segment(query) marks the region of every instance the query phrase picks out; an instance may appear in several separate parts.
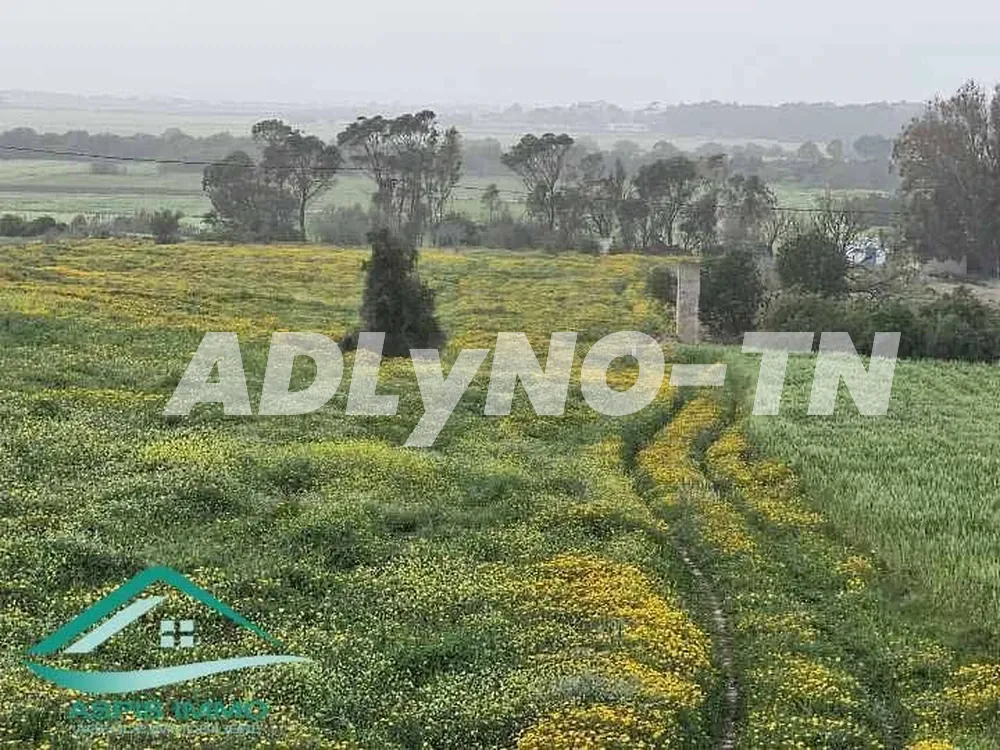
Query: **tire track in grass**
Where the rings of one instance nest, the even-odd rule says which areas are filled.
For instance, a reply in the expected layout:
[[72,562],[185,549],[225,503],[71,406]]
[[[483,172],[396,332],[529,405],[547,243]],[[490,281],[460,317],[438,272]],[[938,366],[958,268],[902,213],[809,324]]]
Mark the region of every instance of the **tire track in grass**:
[[693,561],[683,546],[675,542],[680,557],[692,576],[696,586],[708,607],[712,618],[711,636],[722,668],[724,680],[724,701],[725,709],[719,746],[720,750],[731,750],[735,747],[736,731],[736,718],[740,700],[739,685],[735,675],[733,644],[729,621],[711,584],[698,566]]
[[839,621],[843,634],[829,628],[822,641],[845,661],[845,674],[855,681],[856,694],[867,708],[871,724],[888,748],[902,748],[904,741],[898,696],[879,690],[876,685],[887,682],[888,674],[877,656],[878,644],[884,641],[886,633],[865,633],[861,623],[870,619],[869,603],[862,597],[863,582],[854,587],[853,607],[844,608],[840,598],[845,592],[836,572],[838,558],[845,553],[822,532],[822,517],[810,509],[795,492],[794,476],[782,464],[767,460],[755,461],[747,457],[748,447],[741,428],[730,425],[700,457],[700,468],[711,481],[712,493],[728,502],[744,520],[749,534],[768,544],[766,552],[761,552],[761,562],[768,568],[775,564],[785,574],[779,577],[773,569],[765,578],[771,590],[789,597],[788,604],[802,605],[796,590],[807,589],[813,592],[810,601],[814,612],[818,605],[817,624],[830,617],[827,624],[837,621],[836,612],[845,616],[849,610],[853,616]]
[[[689,401],[637,454],[636,460],[642,476],[651,481],[657,515],[663,515],[663,507],[676,503],[676,493],[684,484],[694,483],[707,485],[708,481],[699,467],[690,459],[697,441],[716,426],[720,416],[717,405],[709,398],[702,396]],[[672,532],[670,539],[675,551],[689,572],[695,589],[710,618],[710,633],[723,679],[723,712],[718,747],[722,750],[731,750],[735,747],[737,718],[741,701],[740,685],[736,675],[734,648],[731,625],[713,585],[696,562],[687,544]]]
[[[939,750],[967,745],[951,743],[991,738],[973,746],[992,747],[997,735],[976,723],[952,725],[946,719],[955,706],[974,702],[987,689],[963,684],[953,662],[948,675],[936,675],[941,658],[925,630],[888,621],[869,560],[825,529],[822,517],[801,500],[792,473],[781,463],[751,455],[739,413],[727,414],[717,406],[714,415],[702,396],[687,403],[668,424],[646,425],[646,438],[631,444],[635,486],[669,527],[669,541],[690,574],[691,591],[711,637],[724,690],[717,692],[714,733],[720,748],[783,746],[807,738],[807,746]],[[648,436],[657,426],[661,429],[651,440]]]

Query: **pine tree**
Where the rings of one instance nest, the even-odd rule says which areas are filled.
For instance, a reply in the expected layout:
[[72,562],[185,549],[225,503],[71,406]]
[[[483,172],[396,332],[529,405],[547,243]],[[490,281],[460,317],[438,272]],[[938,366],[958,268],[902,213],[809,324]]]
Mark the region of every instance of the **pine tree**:
[[370,234],[369,239],[372,246],[372,256],[364,265],[367,275],[360,315],[364,331],[385,332],[384,356],[408,356],[411,348],[438,348],[445,339],[435,315],[435,296],[433,291],[421,281],[417,273],[418,253],[415,246],[383,228]]

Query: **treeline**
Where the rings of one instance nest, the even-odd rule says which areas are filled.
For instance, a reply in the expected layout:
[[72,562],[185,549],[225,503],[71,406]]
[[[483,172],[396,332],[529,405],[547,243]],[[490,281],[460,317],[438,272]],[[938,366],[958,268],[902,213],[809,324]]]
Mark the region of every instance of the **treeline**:
[[[254,242],[307,238],[307,206],[331,187],[334,176],[349,169],[369,177],[373,186],[371,205],[327,210],[316,223],[321,240],[343,244],[360,242],[362,230],[387,228],[420,243],[429,237],[434,244],[595,249],[660,247],[669,252],[704,252],[722,242],[747,244],[770,256],[795,221],[779,207],[775,194],[761,175],[739,172],[724,154],[688,155],[661,143],[647,154],[631,150],[601,151],[566,134],[528,134],[497,156],[505,169],[522,180],[521,191],[501,190],[495,183],[481,190],[482,220],[455,212],[453,197],[459,188],[478,190],[477,186],[459,186],[469,150],[456,129],[441,126],[432,110],[391,117],[380,115],[357,118],[329,144],[275,119],[255,124],[250,137],[258,156],[239,150],[205,169],[203,187],[213,206],[207,220],[220,237]],[[828,146],[828,158],[806,149],[803,158],[843,160],[843,150]]]
[[0,214],[0,238],[36,238],[57,239],[62,236],[81,238],[107,239],[113,237],[136,236],[153,236],[158,243],[167,244],[179,241],[182,234],[180,222],[183,217],[180,213],[164,209],[156,212],[140,211],[130,215],[100,214],[87,216],[77,215],[69,223],[61,222],[48,214],[30,220],[15,214]]
[[442,222],[461,174],[462,156],[460,136],[455,128],[441,129],[433,112],[424,111],[388,119],[380,115],[359,118],[338,135],[335,143],[327,143],[275,119],[254,124],[251,136],[260,156],[256,159],[247,151],[236,151],[204,169],[203,188],[213,207],[205,220],[221,237],[249,241],[306,240],[306,207],[330,188],[337,173],[350,169],[366,175],[374,182],[371,203],[371,230],[388,229],[418,245],[427,229]]
[[[849,189],[892,191],[898,186],[898,177],[891,168],[892,139],[877,135],[866,135],[849,142],[835,139],[823,145],[808,141],[796,148],[784,148],[779,145],[765,146],[753,143],[729,145],[709,142],[686,152],[667,140],[657,141],[651,148],[645,149],[631,139],[621,139],[605,150],[610,161],[620,160],[630,173],[661,158],[684,155],[691,159],[725,155],[731,172],[759,176],[767,182],[789,184],[804,188]],[[467,141],[465,145],[467,174],[488,178],[507,174],[503,160],[504,145],[494,138]],[[577,155],[602,150],[593,138],[584,136],[577,139],[573,153]]]
[[[483,245],[515,249],[537,247],[598,250],[659,248],[664,252],[706,252],[720,243],[742,243],[770,256],[794,224],[795,215],[781,209],[766,175],[793,168],[777,160],[774,152],[760,152],[747,145],[730,157],[708,146],[688,154],[662,141],[645,151],[624,140],[606,151],[587,139],[577,140],[567,134],[527,134],[507,150],[495,141],[464,142],[457,128],[441,126],[432,110],[394,116],[359,117],[329,143],[276,119],[257,122],[247,138],[224,141],[241,147],[223,154],[207,153],[201,185],[213,208],[204,218],[208,238],[257,242],[304,240],[309,236],[308,208],[344,173],[367,175],[372,185],[370,205],[328,209],[312,222],[312,236],[336,244],[360,244],[371,230],[387,228],[418,243],[428,240],[440,246]],[[795,163],[818,169],[847,161],[845,146],[835,141],[824,150],[806,143],[793,156]],[[458,184],[471,163],[482,171],[498,171],[521,178],[520,191]],[[851,145],[852,152],[880,165],[887,159],[892,144],[870,136]],[[480,198],[481,209],[476,216],[456,212],[454,197],[460,189]],[[885,209],[882,225],[887,225],[893,209],[886,198],[868,198],[869,225],[880,223],[871,203]],[[86,152],[101,145],[81,138],[47,145]],[[106,155],[114,152],[113,144],[136,146],[136,139],[118,139],[102,144]],[[105,170],[109,162],[93,162]],[[166,237],[180,236],[180,227]],[[28,131],[17,131],[29,142]]]
[[[357,118],[329,144],[275,119],[255,124],[250,137],[257,155],[238,150],[205,169],[203,186],[213,208],[206,220],[222,238],[252,241],[307,239],[307,206],[329,189],[335,176],[348,170],[368,176],[373,186],[371,205],[328,209],[314,224],[320,239],[340,244],[357,244],[369,230],[387,228],[419,243],[429,238],[433,244],[594,249],[633,249],[659,247],[665,252],[705,252],[722,242],[752,245],[760,254],[771,255],[794,222],[794,216],[783,210],[765,178],[733,169],[739,162],[721,154],[688,155],[661,143],[648,153],[619,149],[603,151],[563,133],[527,134],[512,146],[495,154],[508,173],[520,177],[521,191],[502,190],[494,183],[483,189],[458,183],[467,169],[468,148],[457,129],[440,125],[434,112],[427,110],[391,118],[381,115]],[[454,194],[461,189],[480,190],[481,218],[455,212]],[[803,150],[802,158],[843,161],[842,147],[829,146],[825,158],[815,147]]]
[[0,217],[0,237],[15,238],[29,238],[42,237],[63,232],[68,229],[68,225],[59,222],[51,216],[42,216],[29,220],[17,215],[3,213]]
[[[868,356],[881,353],[875,344],[882,332],[899,332],[899,357],[994,362],[1000,357],[1000,309],[980,299],[964,287],[940,296],[912,284],[918,271],[904,261],[872,266],[847,252],[851,235],[836,214],[819,214],[804,223],[787,239],[773,264],[760,264],[749,251],[730,245],[702,257],[700,317],[707,330],[722,340],[738,342],[748,330],[779,332],[824,331],[847,332],[860,353]],[[666,302],[672,302],[676,282],[664,270],[654,268],[646,285],[651,294]]]
[[[928,295],[910,282],[915,266],[898,258],[881,269],[853,269],[838,232],[830,232],[839,222],[796,236],[782,246],[775,265],[781,291],[761,305],[750,299],[757,314],[742,321],[748,331],[754,317],[765,331],[847,331],[868,355],[876,331],[900,332],[899,356],[994,362],[1000,357],[1000,310],[963,288],[942,296]],[[990,90],[970,80],[951,97],[935,99],[908,125],[893,146],[893,159],[901,174],[897,250],[923,259],[950,259],[963,262],[972,274],[1000,276],[1000,85]],[[731,298],[735,278],[728,278]]]
[[[619,159],[630,172],[665,156],[685,155],[691,158],[726,154],[734,172],[757,175],[769,182],[794,184],[809,188],[893,190],[899,182],[890,169],[891,139],[876,135],[865,135],[851,141],[834,139],[821,146],[810,141],[795,149],[755,144],[725,145],[709,142],[687,153],[665,139],[646,149],[628,138],[619,139],[608,151],[611,160]],[[107,155],[112,159],[92,163],[95,173],[114,174],[122,171],[113,159],[142,159],[193,163],[160,164],[161,171],[200,171],[199,163],[220,161],[235,150],[259,156],[259,144],[251,137],[240,137],[225,133],[195,138],[173,128],[160,136],[148,135],[123,136],[72,131],[63,134],[39,133],[29,128],[19,128],[0,133],[0,159],[41,159],[86,161],[88,158],[60,155],[69,152]],[[463,157],[466,174],[488,178],[500,178],[511,175],[502,158],[506,146],[497,138],[463,139]],[[592,137],[584,136],[577,140],[576,154],[602,150]],[[61,152],[54,154],[38,153],[46,151]]]
[[[228,133],[220,133],[204,137],[190,136],[177,129],[169,129],[161,135],[140,134],[124,136],[105,133],[93,134],[83,131],[69,131],[62,134],[37,132],[30,128],[17,128],[0,133],[0,159],[25,159],[93,162],[89,158],[21,151],[15,149],[28,149],[40,151],[71,152],[105,155],[124,160],[141,159],[183,162],[208,162],[221,160],[234,150],[252,150],[255,146],[250,138],[234,136]],[[201,171],[200,165],[160,164],[160,170],[180,170]]]

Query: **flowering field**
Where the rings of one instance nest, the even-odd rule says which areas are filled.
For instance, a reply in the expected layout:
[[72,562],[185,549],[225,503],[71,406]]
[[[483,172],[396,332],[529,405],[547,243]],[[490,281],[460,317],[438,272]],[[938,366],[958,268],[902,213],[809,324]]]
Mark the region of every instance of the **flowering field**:
[[[346,417],[344,387],[325,409],[305,417],[226,418],[214,407],[198,408],[190,419],[164,419],[162,409],[205,330],[239,331],[252,399],[259,391],[271,331],[322,331],[336,338],[356,325],[364,252],[315,248],[179,246],[97,242],[0,248],[0,527],[0,740],[14,747],[118,747],[120,739],[81,737],[66,711],[78,695],[47,685],[21,666],[28,647],[144,567],[169,564],[312,661],[216,676],[154,692],[162,700],[265,700],[271,708],[260,737],[200,739],[204,747],[549,748],[993,747],[1000,667],[985,649],[959,643],[899,607],[895,579],[861,533],[849,544],[817,497],[815,476],[800,481],[783,462],[761,458],[747,437],[741,386],[716,394],[664,388],[654,405],[628,418],[600,418],[572,386],[565,417],[538,418],[520,394],[509,417],[483,417],[486,377],[477,377],[432,450],[400,448],[423,409],[409,361],[390,361],[383,366],[381,390],[400,395],[400,417]],[[669,331],[671,316],[645,294],[646,257],[425,252],[420,270],[436,290],[449,350],[494,343],[497,331],[525,331],[540,352],[552,330],[577,330],[585,343],[616,330]],[[142,661],[170,665],[174,654],[152,654],[123,635],[92,657],[127,669]],[[219,642],[202,646],[215,659],[255,648],[254,640],[206,623]],[[190,737],[146,743],[169,748],[197,745]],[[777,455],[793,455],[786,445],[763,442]]]

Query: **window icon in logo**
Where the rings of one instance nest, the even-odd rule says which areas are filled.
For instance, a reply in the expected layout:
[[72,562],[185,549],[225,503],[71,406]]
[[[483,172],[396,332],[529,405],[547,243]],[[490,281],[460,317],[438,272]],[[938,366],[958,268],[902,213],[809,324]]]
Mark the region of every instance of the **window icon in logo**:
[[160,621],[160,647],[165,649],[184,648],[193,648],[195,644],[195,620],[179,620],[165,619]]

